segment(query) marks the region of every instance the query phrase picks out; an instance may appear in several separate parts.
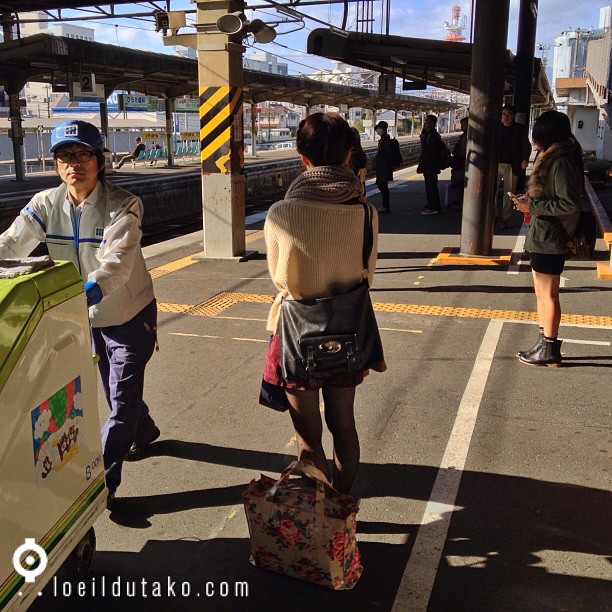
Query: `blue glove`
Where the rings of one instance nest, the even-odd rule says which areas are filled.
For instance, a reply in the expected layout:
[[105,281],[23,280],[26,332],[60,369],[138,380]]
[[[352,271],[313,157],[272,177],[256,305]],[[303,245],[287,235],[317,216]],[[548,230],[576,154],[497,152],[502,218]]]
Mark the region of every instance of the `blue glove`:
[[87,281],[84,286],[84,289],[86,294],[87,306],[89,307],[98,304],[103,298],[103,294],[101,289],[99,285],[94,281]]

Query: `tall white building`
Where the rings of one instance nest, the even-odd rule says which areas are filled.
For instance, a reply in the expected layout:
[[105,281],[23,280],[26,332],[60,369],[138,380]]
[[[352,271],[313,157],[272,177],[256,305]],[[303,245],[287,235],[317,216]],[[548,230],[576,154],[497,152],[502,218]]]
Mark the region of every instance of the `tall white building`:
[[[596,88],[592,87],[593,79],[589,77],[588,65],[593,52],[601,46],[601,42],[610,36],[610,28],[612,13],[612,6],[601,8],[599,27],[585,29],[577,28],[564,31],[555,39],[552,78],[552,88],[558,110],[567,114],[570,120],[573,132],[584,150],[595,152],[598,157],[605,156],[600,136],[602,131],[601,101],[596,94]],[[605,70],[609,70],[610,58],[608,52]]]

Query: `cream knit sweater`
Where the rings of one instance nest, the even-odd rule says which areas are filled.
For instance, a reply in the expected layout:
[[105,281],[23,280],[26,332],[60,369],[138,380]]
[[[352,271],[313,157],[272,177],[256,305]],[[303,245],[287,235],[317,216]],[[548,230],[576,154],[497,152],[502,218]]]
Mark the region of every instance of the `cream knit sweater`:
[[290,198],[275,203],[269,210],[264,228],[270,277],[279,291],[270,310],[266,328],[276,334],[280,315],[280,303],[283,297],[290,299],[303,299],[328,296],[345,293],[367,277],[371,286],[376,266],[378,235],[378,218],[376,210],[370,205],[373,210],[372,220],[374,236],[368,271],[363,269],[362,255],[363,241],[364,209],[361,204],[342,204],[295,198]]

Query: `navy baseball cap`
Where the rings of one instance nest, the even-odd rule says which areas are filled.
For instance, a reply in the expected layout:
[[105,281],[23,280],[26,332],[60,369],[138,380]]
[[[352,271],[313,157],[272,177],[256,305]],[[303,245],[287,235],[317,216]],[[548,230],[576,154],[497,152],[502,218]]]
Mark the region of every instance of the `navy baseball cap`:
[[53,127],[51,135],[51,145],[50,152],[52,153],[60,146],[64,144],[82,144],[95,149],[103,150],[104,145],[102,136],[97,127],[90,123],[79,120],[68,120],[57,124]]
[[375,125],[375,129],[382,128],[386,130],[388,129],[388,123],[385,121],[380,121]]

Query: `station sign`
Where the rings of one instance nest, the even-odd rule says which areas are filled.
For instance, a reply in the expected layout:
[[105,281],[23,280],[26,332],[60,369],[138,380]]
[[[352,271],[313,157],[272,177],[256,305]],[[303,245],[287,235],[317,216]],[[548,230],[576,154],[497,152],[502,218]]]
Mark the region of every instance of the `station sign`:
[[180,98],[175,100],[175,112],[190,113],[199,113],[199,98]]
[[199,140],[199,132],[181,131],[180,134],[180,138],[183,140]]
[[70,97],[71,101],[84,102],[94,102],[103,103],[106,99],[103,85],[96,84],[91,92],[81,90],[81,82],[74,81],[72,84],[72,93]]
[[156,131],[150,131],[142,132],[141,135],[142,140],[146,141],[151,140],[161,140],[166,138],[166,131],[161,129]]

